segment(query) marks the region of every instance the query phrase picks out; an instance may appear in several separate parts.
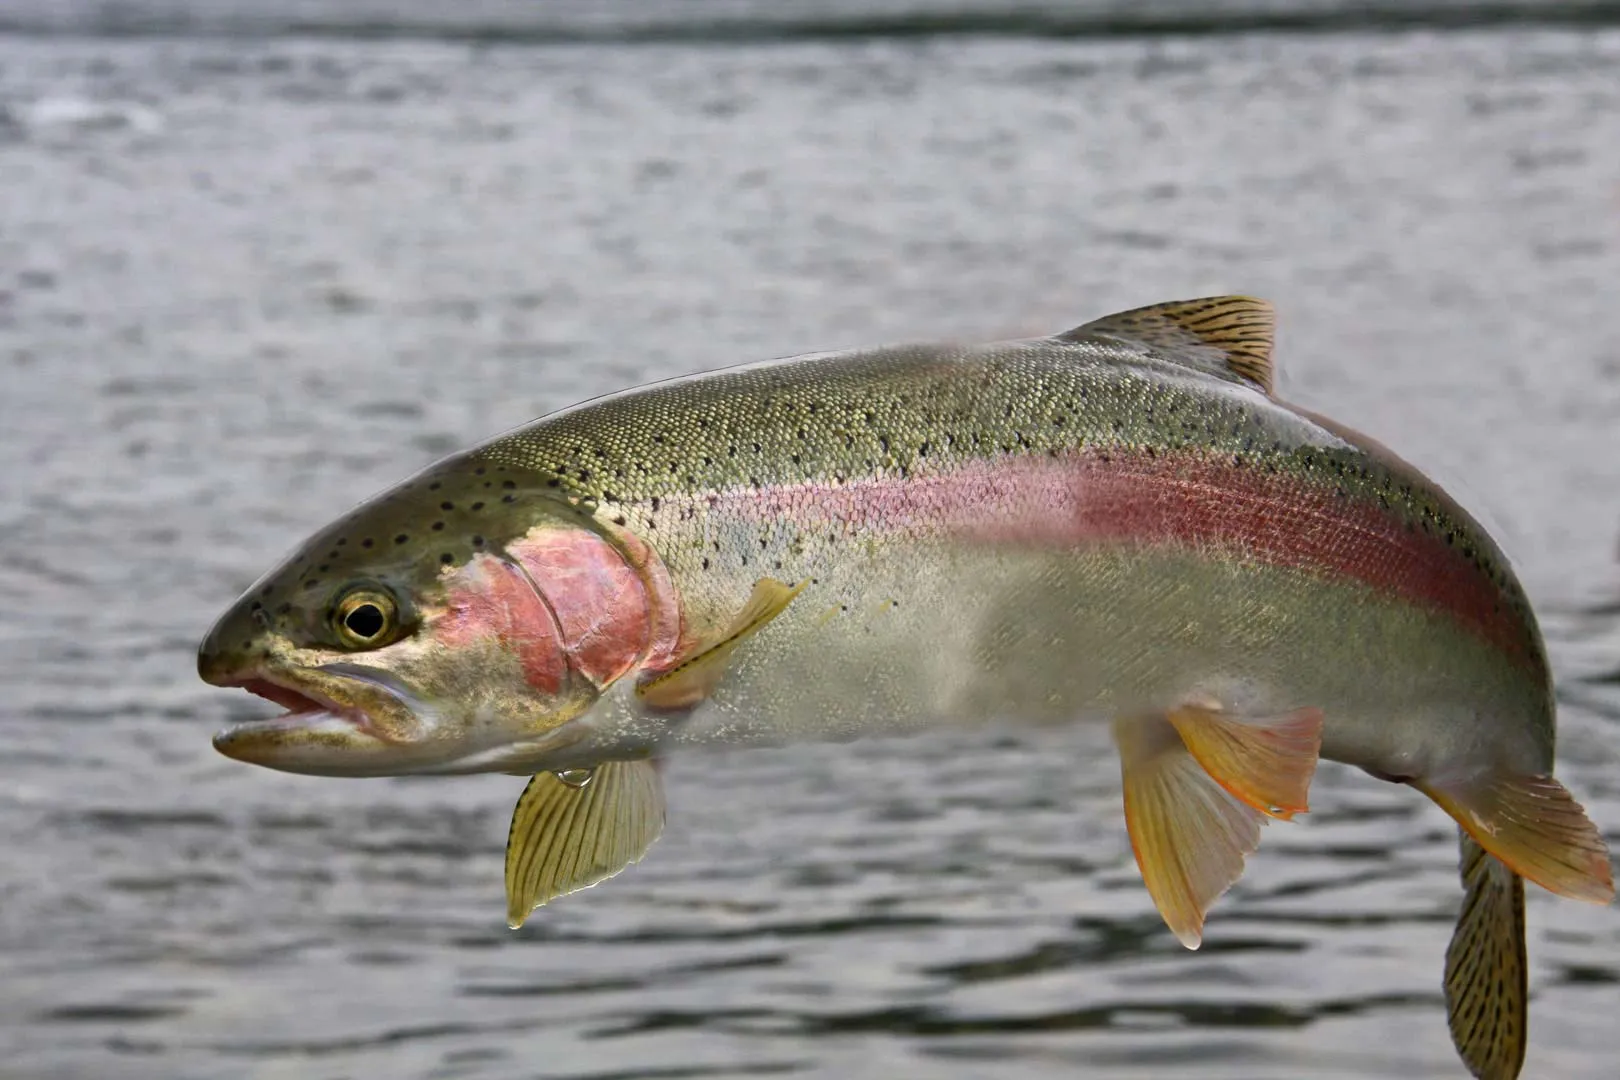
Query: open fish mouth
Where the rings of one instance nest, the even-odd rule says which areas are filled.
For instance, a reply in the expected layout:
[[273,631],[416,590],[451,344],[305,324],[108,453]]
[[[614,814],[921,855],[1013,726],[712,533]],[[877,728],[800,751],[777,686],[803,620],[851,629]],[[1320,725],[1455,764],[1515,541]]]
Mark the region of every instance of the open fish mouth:
[[239,722],[221,732],[215,741],[246,731],[289,731],[322,727],[339,723],[372,735],[376,734],[367,715],[357,708],[342,705],[317,692],[307,692],[264,677],[250,677],[233,684],[288,711],[276,716]]
[[249,679],[241,687],[251,693],[284,707],[287,711],[281,719],[294,720],[311,714],[322,713],[340,714],[344,711],[334,703],[313,697],[297,690],[263,679]]
[[299,672],[297,683],[259,671],[223,684],[243,689],[286,710],[282,714],[235,723],[214,735],[213,746],[227,757],[285,771],[326,775],[388,775],[419,755],[424,715],[418,702],[386,673],[352,664],[332,664]]
[[581,738],[581,730],[548,731],[532,737],[492,730],[479,737],[453,727],[449,732],[439,712],[388,671],[353,663],[337,662],[289,673],[256,671],[215,684],[243,689],[286,710],[280,714],[236,723],[215,734],[212,744],[223,756],[292,773],[352,777],[495,771],[534,772],[527,766],[530,760]]

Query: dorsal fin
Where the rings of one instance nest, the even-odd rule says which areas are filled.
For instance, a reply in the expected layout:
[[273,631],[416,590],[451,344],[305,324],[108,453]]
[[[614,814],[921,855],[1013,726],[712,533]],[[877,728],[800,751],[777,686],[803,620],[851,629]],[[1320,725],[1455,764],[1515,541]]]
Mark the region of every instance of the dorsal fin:
[[1248,296],[1220,296],[1183,301],[1167,302],[1106,316],[1059,335],[1058,339],[1077,343],[1100,335],[1143,346],[1170,359],[1224,378],[1246,381],[1271,394],[1273,382],[1272,353],[1276,317],[1270,303]]

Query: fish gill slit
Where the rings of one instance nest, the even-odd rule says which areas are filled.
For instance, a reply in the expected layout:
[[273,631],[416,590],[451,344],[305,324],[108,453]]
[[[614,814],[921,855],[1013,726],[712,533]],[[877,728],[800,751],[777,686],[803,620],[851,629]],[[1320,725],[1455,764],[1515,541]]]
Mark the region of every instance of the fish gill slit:
[[563,631],[561,620],[554,606],[545,593],[520,560],[503,558],[507,565],[514,567],[548,614],[556,633],[556,638],[565,655],[565,660],[568,656],[568,643]]

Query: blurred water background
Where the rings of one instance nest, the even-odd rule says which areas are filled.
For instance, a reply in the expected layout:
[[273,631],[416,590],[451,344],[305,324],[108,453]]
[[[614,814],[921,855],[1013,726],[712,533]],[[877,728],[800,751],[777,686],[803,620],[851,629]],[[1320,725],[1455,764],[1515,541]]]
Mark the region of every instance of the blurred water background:
[[[644,3],[387,0],[5,0],[0,12],[0,1076],[10,1078],[938,1077],[1271,1078],[1459,1077],[1440,996],[1441,958],[1459,898],[1451,823],[1414,793],[1324,765],[1307,821],[1273,828],[1194,955],[1174,944],[1139,883],[1118,811],[1117,767],[1065,735],[973,735],[676,759],[669,770],[670,829],[644,865],[505,930],[500,855],[518,777],[328,781],[250,769],[213,754],[211,732],[266,705],[197,682],[193,648],[213,617],[274,558],[349,505],[448,451],[586,396],[659,376],[795,352],[918,338],[980,338],[1054,332],[1108,311],[1169,298],[1245,290],[1278,303],[1283,392],[1373,434],[1443,481],[1499,534],[1540,608],[1561,688],[1560,772],[1616,843],[1620,817],[1620,6],[1597,3],[1112,2],[656,0]],[[1532,1077],[1612,1080],[1620,1054],[1620,919],[1531,890]]]

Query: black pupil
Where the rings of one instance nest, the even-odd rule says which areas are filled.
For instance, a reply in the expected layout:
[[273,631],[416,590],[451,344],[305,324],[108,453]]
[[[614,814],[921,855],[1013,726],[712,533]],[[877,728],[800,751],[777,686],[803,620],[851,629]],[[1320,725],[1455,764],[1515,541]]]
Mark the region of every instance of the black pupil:
[[363,639],[370,639],[381,633],[385,624],[384,614],[376,604],[366,603],[356,607],[347,614],[344,621],[346,627],[356,636]]

